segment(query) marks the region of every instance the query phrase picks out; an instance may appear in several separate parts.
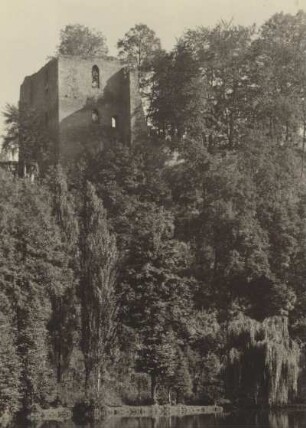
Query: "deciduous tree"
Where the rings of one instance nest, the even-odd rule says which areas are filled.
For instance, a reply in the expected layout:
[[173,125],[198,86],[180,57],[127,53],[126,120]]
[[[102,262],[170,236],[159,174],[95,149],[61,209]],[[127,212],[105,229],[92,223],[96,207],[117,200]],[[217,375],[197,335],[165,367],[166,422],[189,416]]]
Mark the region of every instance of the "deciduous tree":
[[108,51],[106,44],[106,40],[102,33],[94,29],[91,29],[83,25],[79,24],[74,24],[70,25],[66,25],[60,32],[60,43],[55,54],[60,55],[78,55],[86,57],[101,55],[106,55]]

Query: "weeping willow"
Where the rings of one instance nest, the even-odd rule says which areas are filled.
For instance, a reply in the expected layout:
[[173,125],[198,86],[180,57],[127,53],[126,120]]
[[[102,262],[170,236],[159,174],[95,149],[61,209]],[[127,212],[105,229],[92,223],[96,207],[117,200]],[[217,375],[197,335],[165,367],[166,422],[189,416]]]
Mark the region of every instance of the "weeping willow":
[[266,318],[262,323],[240,314],[228,324],[228,351],[226,365],[226,382],[229,394],[232,399],[257,404],[262,404],[272,406],[288,404],[297,393],[297,384],[298,380],[300,351],[298,344],[290,339],[288,328],[288,318],[284,316],[275,316]]

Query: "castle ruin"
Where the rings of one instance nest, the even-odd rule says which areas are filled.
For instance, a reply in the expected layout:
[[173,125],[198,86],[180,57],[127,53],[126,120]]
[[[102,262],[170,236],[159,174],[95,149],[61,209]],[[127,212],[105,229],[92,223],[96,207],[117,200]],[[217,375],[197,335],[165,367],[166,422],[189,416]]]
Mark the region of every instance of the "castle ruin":
[[[147,131],[138,84],[138,72],[117,59],[109,57],[97,57],[85,58],[77,56],[60,56],[51,60],[36,73],[25,78],[20,89],[20,102],[19,106],[21,114],[28,108],[35,110],[40,117],[44,127],[51,139],[53,145],[52,162],[59,162],[64,165],[77,159],[86,151],[101,151],[105,146],[117,140],[125,144],[132,145],[138,139],[146,137]],[[20,162],[24,161],[25,156],[20,149]]]

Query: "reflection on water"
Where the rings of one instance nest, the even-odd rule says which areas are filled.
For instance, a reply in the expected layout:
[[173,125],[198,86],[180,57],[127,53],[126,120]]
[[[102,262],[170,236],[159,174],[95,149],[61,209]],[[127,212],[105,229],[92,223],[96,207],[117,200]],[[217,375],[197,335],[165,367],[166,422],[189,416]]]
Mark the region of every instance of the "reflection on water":
[[223,427],[248,428],[304,428],[306,427],[306,411],[295,411],[263,412],[248,411],[246,412],[233,413],[228,415],[197,415],[177,417],[177,416],[152,418],[144,417],[113,417],[93,425],[79,425],[72,422],[67,422],[63,423],[51,421],[32,425],[28,428],[123,428],[212,428],[214,427],[219,428]]
[[287,428],[306,428],[306,412],[302,411],[282,411],[268,412],[262,411],[264,412],[254,412],[233,414],[226,417],[224,422],[219,425],[221,427],[228,427],[235,426],[246,427]]

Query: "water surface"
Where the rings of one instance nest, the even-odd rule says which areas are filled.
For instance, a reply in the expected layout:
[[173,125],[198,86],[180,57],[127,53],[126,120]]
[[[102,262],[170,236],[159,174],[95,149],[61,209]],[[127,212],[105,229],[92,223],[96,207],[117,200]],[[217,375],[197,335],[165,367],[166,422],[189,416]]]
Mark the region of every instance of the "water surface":
[[222,428],[220,427],[236,428],[306,428],[306,411],[287,411],[267,412],[250,411],[221,415],[203,415],[160,417],[155,418],[143,417],[111,417],[104,421],[91,425],[81,425],[71,421],[63,423],[50,421],[38,424],[31,425],[30,428],[122,428],[214,428]]

